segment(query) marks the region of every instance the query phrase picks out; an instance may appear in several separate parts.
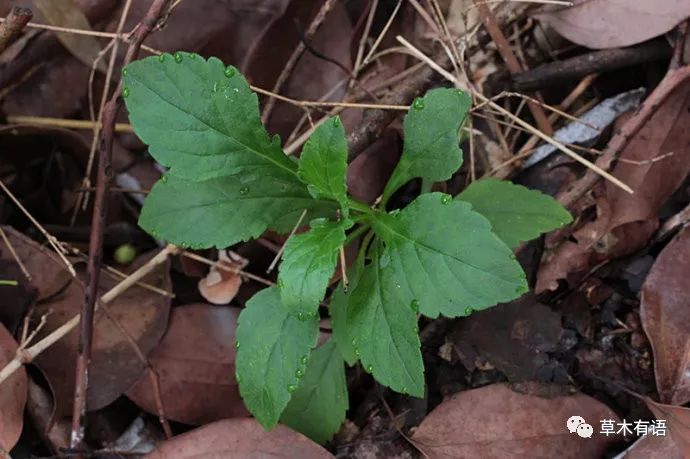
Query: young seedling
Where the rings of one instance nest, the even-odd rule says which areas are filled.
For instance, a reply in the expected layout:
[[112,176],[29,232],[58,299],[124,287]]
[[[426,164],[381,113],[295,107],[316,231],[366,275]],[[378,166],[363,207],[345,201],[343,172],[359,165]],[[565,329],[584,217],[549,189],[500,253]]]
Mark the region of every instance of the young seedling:
[[[280,421],[321,442],[329,440],[345,418],[348,402],[343,360],[352,366],[358,361],[378,382],[400,393],[421,397],[425,388],[417,315],[459,317],[515,298],[528,291],[525,275],[511,250],[518,244],[571,222],[571,216],[552,198],[505,181],[488,179],[475,182],[456,198],[442,193],[424,193],[403,209],[387,213],[384,206],[399,187],[417,177],[431,183],[450,179],[463,162],[457,134],[472,103],[468,94],[455,89],[435,89],[415,100],[404,120],[403,155],[386,186],[380,204],[373,208],[348,196],[346,184],[347,146],[343,125],[336,116],[320,126],[304,146],[299,161],[285,155],[278,136],[271,138],[260,121],[258,99],[239,71],[215,58],[205,59],[195,54],[180,52],[135,61],[123,70],[123,93],[132,125],[155,159],[169,168],[147,197],[138,224],[152,235],[186,248],[224,247],[259,236],[268,229],[287,234],[305,211],[311,229],[288,239],[280,266],[277,286],[260,291],[249,301],[240,316],[236,334],[236,377],[245,405],[267,430]],[[329,302],[333,337],[316,349],[320,305],[325,297],[341,248],[363,235],[359,256],[348,272],[349,290],[337,287]]]

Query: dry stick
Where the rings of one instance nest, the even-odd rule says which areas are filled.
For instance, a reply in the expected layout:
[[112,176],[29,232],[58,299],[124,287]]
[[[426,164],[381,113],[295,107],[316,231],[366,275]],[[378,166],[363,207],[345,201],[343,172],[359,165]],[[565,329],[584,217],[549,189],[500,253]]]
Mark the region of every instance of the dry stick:
[[304,209],[300,216],[300,217],[285,241],[282,245],[280,249],[276,254],[266,271],[267,274],[271,272],[275,267],[282,255],[288,242],[295,234],[297,230],[300,226],[303,220],[307,213],[307,209]]
[[4,22],[0,23],[0,52],[4,51],[21,33],[24,28],[33,16],[31,9],[22,7],[15,6],[7,17]]
[[7,237],[4,229],[0,226],[0,236],[3,240],[10,253],[17,263],[25,277],[29,280],[33,279],[32,278],[22,261],[16,252],[13,246]]
[[[280,92],[306,48],[305,41],[310,41],[321,26],[326,16],[335,5],[337,0],[326,0],[304,34],[304,39],[300,41],[285,65],[278,78],[271,92],[276,93]],[[266,104],[262,116],[262,121],[265,125],[269,118],[275,104],[275,99],[270,98]]]
[[[487,31],[496,45],[498,50],[508,69],[511,74],[522,73],[523,69],[512,50],[510,44],[505,37],[500,28],[497,24],[494,15],[486,4],[480,4],[479,0],[474,0],[475,5],[477,5],[481,19]],[[540,130],[546,134],[553,135],[553,128],[541,106],[531,101],[528,101],[528,106]]]
[[[633,190],[627,185],[609,173],[604,169],[582,157],[560,142],[540,131],[531,125],[494,102],[479,92],[473,92],[474,96],[495,110],[514,121],[518,125],[555,147],[576,161],[582,164],[627,192],[632,194]],[[412,50],[417,57],[427,63],[429,67],[437,72],[456,85],[456,87],[460,87],[460,83],[456,77],[444,69],[415,47],[401,37],[397,37],[399,41]]]
[[52,235],[45,230],[45,229],[28,211],[0,179],[0,187],[9,197],[46,239],[66,266],[68,270],[73,277],[76,277],[76,272],[71,262],[66,257],[67,252],[59,241]]
[[[96,126],[101,127],[101,123],[87,120],[83,120],[67,119],[47,117],[31,116],[16,115],[12,116],[7,116],[7,122],[11,124],[22,124],[70,129],[82,129],[93,130]],[[121,132],[130,133],[134,131],[131,125],[126,123],[116,123],[115,128],[115,132]]]
[[[69,333],[76,328],[80,321],[80,315],[78,314],[64,324],[43,338],[38,342],[22,351],[0,371],[0,385],[11,375],[25,363],[30,363],[40,354]],[[163,250],[117,285],[101,296],[99,304],[107,304],[111,302],[121,294],[134,285],[159,265],[165,262],[169,256],[178,252],[176,246],[168,245]]]
[[[70,444],[72,448],[81,448],[84,436],[84,421],[86,410],[86,393],[88,382],[88,364],[90,359],[93,334],[93,321],[102,257],[102,247],[105,217],[107,212],[107,195],[112,173],[111,161],[112,153],[114,125],[121,103],[122,80],[120,80],[110,100],[103,109],[103,127],[99,152],[97,180],[97,188],[95,193],[89,245],[89,261],[87,267],[87,283],[82,311],[75,381],[75,394],[72,417],[72,430]],[[129,64],[136,56],[143,41],[153,29],[164,14],[170,0],[154,0],[145,16],[132,33],[132,37],[125,56],[124,65]]]
[[[631,139],[656,111],[659,107],[679,85],[690,78],[690,65],[674,69],[670,69],[660,83],[647,98],[640,107],[622,126],[614,135],[607,145],[603,155],[598,158],[596,162],[597,167],[603,170],[610,169],[619,153],[625,148]],[[585,175],[575,182],[565,191],[558,195],[558,201],[566,207],[570,207],[596,184],[601,177],[589,170]]]
[[184,251],[180,253],[180,255],[216,268],[223,271],[239,275],[258,282],[268,286],[276,285],[274,283],[261,277],[234,267],[229,267],[226,265],[217,261],[214,261],[192,252]]

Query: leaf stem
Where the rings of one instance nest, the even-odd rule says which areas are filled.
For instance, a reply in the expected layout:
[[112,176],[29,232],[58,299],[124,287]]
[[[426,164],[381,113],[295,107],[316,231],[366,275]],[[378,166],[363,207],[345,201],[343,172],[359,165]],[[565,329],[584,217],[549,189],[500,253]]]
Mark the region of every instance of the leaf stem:
[[360,236],[365,233],[370,229],[370,225],[364,225],[360,226],[354,230],[349,234],[347,236],[343,244],[343,246],[347,246],[352,242],[358,238]]
[[370,215],[374,213],[374,209],[371,208],[366,204],[356,200],[353,198],[349,198],[348,201],[349,207],[356,211],[361,212],[365,214]]

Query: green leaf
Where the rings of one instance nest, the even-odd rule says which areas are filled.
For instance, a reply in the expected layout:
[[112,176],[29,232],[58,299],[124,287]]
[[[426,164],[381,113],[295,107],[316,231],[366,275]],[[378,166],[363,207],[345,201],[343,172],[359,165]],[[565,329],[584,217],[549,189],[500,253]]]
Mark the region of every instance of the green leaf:
[[304,315],[314,314],[325,294],[328,283],[335,269],[340,248],[345,240],[345,234],[346,222],[336,222],[319,219],[311,222],[311,228],[308,232],[296,235],[290,238],[287,243],[279,270],[278,283],[281,287],[281,298],[284,306],[290,311]]
[[347,157],[347,143],[344,129],[339,117],[334,117],[319,126],[306,143],[300,157],[298,175],[307,184],[312,195],[317,198],[330,198],[340,203],[345,216],[348,216],[348,203],[346,183]]
[[383,203],[399,188],[411,179],[418,177],[432,181],[441,181],[449,179],[462,165],[462,152],[458,145],[458,131],[471,105],[471,98],[467,93],[454,89],[435,89],[426,93],[424,97],[416,99],[404,120],[404,144],[401,158],[384,190]]
[[257,96],[251,91],[247,82],[234,67],[227,67],[217,58],[204,59],[196,54],[178,52],[173,55],[167,54],[145,58],[131,63],[125,68],[123,93],[131,122],[137,134],[149,147],[150,152],[159,163],[171,167],[171,174],[190,180],[203,180],[216,177],[242,174],[242,179],[272,177],[282,179],[296,176],[297,165],[283,153],[278,136],[271,140],[260,120]]
[[379,259],[380,279],[385,288],[390,289],[390,285],[396,285],[396,299],[430,317],[437,317],[439,313],[449,317],[469,315],[474,310],[484,309],[498,303],[511,300],[528,291],[525,275],[510,248],[492,232],[490,222],[465,202],[452,200],[450,196],[438,192],[420,196],[396,215],[378,214],[372,223],[376,234],[385,241],[385,249]]
[[384,278],[386,270],[382,266],[380,258],[380,244],[375,241],[370,264],[366,266],[356,287],[352,291],[347,309],[347,328],[357,355],[366,371],[371,372],[378,382],[400,393],[421,397],[424,393],[424,370],[418,333],[416,312],[410,308],[405,296],[407,292]]
[[541,233],[550,231],[563,226],[571,222],[572,218],[568,211],[550,196],[513,183],[492,178],[488,178],[474,182],[456,198],[471,204],[473,209],[481,214],[491,222],[493,232],[509,246],[514,247],[523,241],[527,241],[538,237]]
[[240,314],[236,331],[237,349],[235,364],[240,393],[247,408],[266,429],[272,428],[278,421],[299,383],[298,373],[304,370],[304,364],[316,342],[318,331],[318,318],[314,317],[301,320],[282,306],[277,287],[271,287],[258,292],[247,302],[246,307]]
[[354,263],[348,270],[349,286],[349,290],[345,291],[341,282],[333,293],[329,306],[329,313],[331,318],[332,334],[334,340],[341,355],[348,365],[352,366],[357,362],[358,357],[355,353],[355,348],[352,344],[352,337],[349,330],[347,320],[348,308],[351,292],[356,289],[362,274],[364,270],[365,252],[364,248],[361,248],[358,256]]
[[338,431],[345,418],[349,403],[348,394],[343,361],[332,338],[317,349],[312,352],[302,380],[279,421],[319,443],[325,443]]
[[331,203],[312,199],[302,184],[294,180],[279,180],[268,177],[246,183],[237,178],[231,177],[216,178],[198,182],[188,181],[169,174],[154,185],[145,202],[139,220],[139,225],[154,236],[182,246],[200,248],[213,246],[223,248],[244,240],[257,237],[268,228],[281,232],[290,231],[305,208],[309,209],[311,217],[335,212],[335,206]]

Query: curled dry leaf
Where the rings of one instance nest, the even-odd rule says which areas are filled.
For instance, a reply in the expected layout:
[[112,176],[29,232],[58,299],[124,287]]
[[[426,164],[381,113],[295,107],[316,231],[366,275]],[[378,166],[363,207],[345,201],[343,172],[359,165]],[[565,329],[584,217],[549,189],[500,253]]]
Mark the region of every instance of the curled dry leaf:
[[690,457],[690,409],[685,407],[669,405],[658,403],[647,397],[644,399],[648,407],[657,419],[661,420],[665,420],[672,439],[683,457]]
[[690,121],[690,85],[680,85],[637,133],[622,152],[612,174],[635,190],[632,196],[609,182],[601,183],[595,192],[597,209],[596,218],[592,221],[586,221],[574,230],[571,238],[563,242],[554,250],[552,255],[540,268],[535,289],[537,293],[557,289],[559,280],[582,275],[603,261],[628,255],[644,247],[658,226],[658,211],[667,200],[682,184],[690,171],[690,130],[686,129]]
[[[136,343],[143,354],[147,355],[159,342],[166,328],[171,298],[135,285],[123,293],[107,306],[108,315],[103,308],[96,312],[93,351],[89,374],[87,409],[92,410],[104,407],[121,395],[137,381],[144,370],[145,366],[138,357],[130,339]],[[76,329],[38,356],[35,362],[43,371],[54,390],[57,416],[70,413],[74,390],[74,381],[78,336]],[[63,262],[51,251],[17,232],[6,227],[7,236],[32,277],[32,283],[41,291],[43,285],[55,285],[65,279]],[[38,340],[50,333],[80,312],[84,295],[84,286],[80,279],[72,279],[52,296],[39,303],[35,309],[35,317],[46,315],[47,322],[36,338]],[[168,264],[163,264],[142,280],[148,284],[169,291],[171,287]],[[104,272],[100,277],[99,296],[118,283]],[[129,268],[133,271],[147,260],[146,256],[137,259]],[[83,266],[76,266],[79,276],[83,278]]]
[[[235,329],[240,309],[227,307],[221,308],[206,304],[191,304],[174,308],[171,314],[169,327],[160,343],[150,354],[149,360],[159,379],[161,400],[168,418],[188,424],[199,425],[225,418],[248,416],[238,392],[235,376]],[[148,375],[144,374],[134,386],[127,392],[127,396],[143,409],[151,413],[157,413],[152,383]]]
[[645,281],[642,289],[640,315],[643,327],[650,341],[654,356],[655,376],[660,399],[664,402],[674,404],[683,404],[690,401],[690,293],[687,280],[690,276],[690,228],[686,227],[667,245],[657,258]]
[[[23,427],[23,418],[24,408],[27,398],[27,376],[24,368],[21,368],[0,385],[0,448],[5,451],[9,451],[15,445],[19,438]],[[18,347],[16,342],[8,331],[0,323],[0,369],[8,363],[14,358]]]
[[597,49],[629,46],[666,33],[690,15],[690,3],[684,0],[573,0],[573,7],[545,7],[536,14],[537,19],[553,27],[557,32],[575,43],[591,48]]
[[[506,384],[495,384],[458,393],[446,399],[424,419],[413,435],[412,441],[431,458],[518,457],[543,457],[576,458],[602,457],[604,451],[619,439],[614,436],[606,436],[596,433],[599,419],[619,419],[609,408],[592,398],[583,394],[545,398],[513,392]],[[582,417],[596,429],[591,438],[582,438],[575,433],[570,433],[566,424],[569,418],[576,415]]]
[[[215,265],[211,267],[207,276],[199,281],[198,288],[201,295],[208,301],[213,304],[222,305],[230,303],[237,293],[242,283],[242,277],[236,272],[232,272]],[[248,263],[249,261],[231,251],[229,254],[224,250],[219,251],[218,265],[229,269],[242,270]]]
[[295,458],[306,459],[323,459],[334,458],[331,454],[323,448],[306,437],[282,425],[278,425],[268,433],[254,419],[227,419],[212,423],[173,438],[158,445],[155,451],[147,455],[144,459],[190,459],[194,458],[215,459],[239,459],[278,458],[291,459]]

